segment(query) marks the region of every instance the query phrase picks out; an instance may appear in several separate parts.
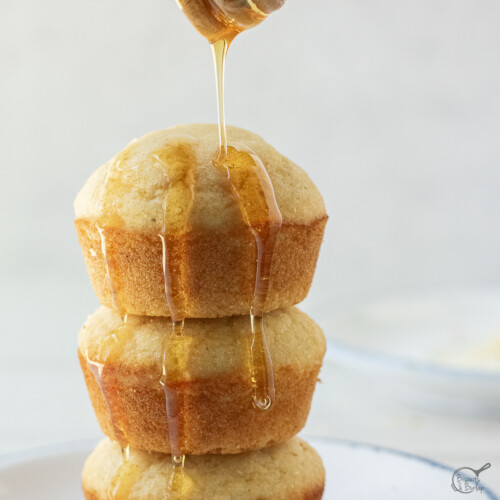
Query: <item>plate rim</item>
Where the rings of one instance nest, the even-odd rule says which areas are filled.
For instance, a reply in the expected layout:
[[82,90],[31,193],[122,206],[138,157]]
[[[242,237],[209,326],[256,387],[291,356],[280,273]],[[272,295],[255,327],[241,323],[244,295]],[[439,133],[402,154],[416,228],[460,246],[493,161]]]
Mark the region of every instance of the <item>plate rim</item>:
[[[428,300],[433,297],[442,298],[458,298],[462,300],[468,297],[476,297],[484,296],[500,300],[500,286],[467,286],[465,287],[446,287],[414,288],[388,291],[383,297],[374,293],[360,294],[355,299],[345,300],[337,300],[338,307],[332,311],[332,298],[325,298],[308,302],[306,309],[313,314],[319,325],[326,331],[325,323],[331,318],[346,311],[351,311],[365,308],[373,304],[388,303],[396,301],[406,302]],[[354,346],[346,342],[333,338],[326,333],[327,347],[326,359],[334,362],[339,360],[334,353],[352,356],[358,360],[367,363],[386,369],[401,370],[411,373],[425,373],[463,379],[467,378],[481,381],[500,382],[500,371],[469,368],[461,368],[432,361],[407,358],[393,354],[380,352],[370,349]]]
[[373,364],[386,369],[396,369],[414,373],[422,373],[442,375],[450,377],[464,379],[464,378],[485,381],[500,382],[500,372],[484,370],[466,369],[457,368],[429,361],[423,361],[385,353],[381,353],[373,350],[354,347],[342,342],[327,337],[327,357],[330,362],[338,362],[339,360],[334,353],[338,353],[351,356],[359,360]]
[[[433,468],[437,468],[452,473],[458,469],[454,469],[450,466],[443,463],[418,454],[383,445],[377,445],[372,443],[361,441],[355,441],[343,438],[326,437],[307,435],[302,437],[308,441],[317,442],[330,442],[342,445],[342,446],[351,448],[361,448],[373,451],[379,453],[402,457],[414,462],[422,463]],[[490,500],[499,500],[499,496],[488,487],[483,485],[484,490],[483,491]]]
[[[26,449],[10,453],[0,455],[0,471],[13,467],[20,464],[38,460],[44,458],[50,458],[69,453],[88,452],[92,450],[102,438],[89,438],[80,440],[60,442]],[[323,436],[317,436],[306,434],[299,434],[298,436],[314,446],[315,443],[333,444],[348,448],[361,448],[379,453],[402,457],[408,460],[415,462],[422,463],[433,468],[437,468],[452,473],[455,471],[452,467],[432,459],[413,453],[383,445],[377,445],[372,443],[361,441],[354,441],[346,438],[342,438]],[[484,493],[489,500],[499,500],[499,496],[487,486],[482,485]]]

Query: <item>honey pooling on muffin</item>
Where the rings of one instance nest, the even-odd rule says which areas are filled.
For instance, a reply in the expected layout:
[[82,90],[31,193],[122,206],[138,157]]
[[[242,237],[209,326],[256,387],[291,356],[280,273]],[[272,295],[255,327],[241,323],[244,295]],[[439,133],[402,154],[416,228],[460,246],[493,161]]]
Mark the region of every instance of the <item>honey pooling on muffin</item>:
[[141,475],[139,467],[130,460],[130,449],[128,445],[124,448],[122,448],[122,463],[119,467],[109,486],[108,497],[114,500],[127,500],[132,489]]
[[170,139],[161,147],[150,154],[153,166],[159,170],[165,178],[167,183],[166,195],[163,205],[163,218],[162,229],[159,235],[162,245],[162,266],[164,277],[165,298],[169,309],[173,325],[173,329],[177,334],[181,334],[184,320],[186,316],[186,299],[187,295],[185,282],[187,266],[185,259],[187,252],[185,237],[190,228],[190,217],[193,205],[194,179],[197,160],[194,150],[196,139],[188,135],[181,135]]

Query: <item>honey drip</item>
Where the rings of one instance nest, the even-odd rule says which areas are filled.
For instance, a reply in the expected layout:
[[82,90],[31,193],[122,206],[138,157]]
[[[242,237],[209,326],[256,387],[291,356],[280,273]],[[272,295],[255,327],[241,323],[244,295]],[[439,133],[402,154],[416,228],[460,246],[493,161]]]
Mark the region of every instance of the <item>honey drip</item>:
[[131,153],[130,146],[116,156],[107,170],[100,201],[100,217],[96,224],[101,242],[101,250],[105,264],[105,269],[114,307],[119,313],[123,321],[127,313],[122,296],[125,286],[126,276],[115,263],[114,252],[109,243],[109,236],[115,228],[123,227],[123,221],[119,213],[122,199],[129,189],[131,184],[130,180],[136,172],[136,167],[128,165]]
[[183,258],[187,254],[183,237],[188,233],[193,199],[194,172],[193,168],[196,163],[196,158],[192,147],[195,139],[189,136],[180,136],[178,140],[172,140],[161,149],[152,153],[154,165],[162,171],[168,182],[167,195],[164,202],[162,232],[158,235],[162,243],[162,265],[163,269],[166,301],[169,308],[172,322],[170,331],[164,338],[162,365],[162,375],[160,381],[164,391],[172,464],[172,468],[167,480],[166,491],[167,497],[173,492],[181,496],[185,495],[190,483],[184,470],[185,456],[182,452],[179,440],[179,417],[180,405],[175,383],[181,379],[187,368],[185,354],[189,352],[188,345],[189,339],[183,337],[186,300]]
[[118,398],[112,399],[107,397],[108,375],[111,365],[117,358],[126,344],[130,339],[133,333],[127,322],[126,316],[124,321],[115,329],[110,332],[107,336],[102,338],[99,344],[98,352],[91,358],[88,351],[85,353],[86,361],[98,384],[106,404],[116,439],[124,449],[128,445],[124,429],[125,427],[123,420],[124,414],[117,405]]
[[129,461],[129,446],[125,430],[126,426],[126,411],[120,407],[121,399],[116,397],[112,398],[108,397],[108,383],[110,392],[113,384],[109,379],[109,371],[129,343],[133,338],[133,331],[125,315],[119,326],[101,339],[98,351],[91,360],[88,350],[85,354],[87,363],[98,384],[107,407],[115,438],[122,448],[122,462],[118,468],[108,490],[108,498],[112,500],[123,500],[127,499],[132,488],[139,478],[139,469],[135,464]]
[[249,354],[251,380],[253,391],[253,403],[256,408],[263,410],[269,409],[274,402],[275,390],[273,367],[264,329],[263,312],[268,292],[272,266],[272,259],[276,242],[282,223],[282,219],[268,174],[258,156],[245,146],[226,146],[226,151],[222,144],[218,155],[214,160],[214,165],[226,173],[231,188],[240,208],[243,220],[255,238],[257,258],[253,300],[250,312],[250,322],[251,334]]
[[[127,173],[125,166],[129,152],[127,147],[123,152],[117,155],[107,170],[100,201],[100,217],[96,224],[101,242],[101,249],[105,265],[105,270],[115,309],[120,313],[121,324],[100,340],[98,350],[92,360],[86,351],[86,361],[100,388],[103,398],[106,403],[110,419],[116,439],[123,449],[128,449],[128,441],[125,431],[124,419],[127,413],[117,407],[121,398],[108,398],[108,390],[107,375],[113,363],[117,361],[121,354],[133,337],[133,330],[130,326],[121,295],[124,288],[124,275],[115,264],[113,257],[114,252],[109,250],[109,237],[114,228],[122,226],[122,220],[118,212],[123,193],[129,188],[126,181]],[[128,453],[123,454],[124,460],[128,457]],[[118,484],[115,489],[120,491]]]
[[219,134],[219,150],[213,161],[215,167],[226,173],[229,185],[237,201],[244,221],[255,239],[257,254],[256,273],[253,299],[250,311],[250,324],[251,334],[249,352],[250,375],[253,391],[252,402],[256,408],[264,410],[271,408],[275,397],[275,388],[272,362],[264,330],[263,311],[269,287],[273,252],[282,223],[281,215],[274,194],[273,187],[266,170],[258,156],[249,148],[239,145],[228,145],[225,123],[224,100],[224,74],[227,51],[232,40],[241,32],[260,23],[268,14],[282,5],[285,0],[265,0],[240,2],[236,3],[228,0],[207,0],[199,1],[179,0],[179,4],[198,31],[210,41],[214,61],[217,92]]
[[[161,383],[165,393],[169,435],[172,451],[172,473],[168,480],[167,491],[181,491],[187,482],[183,475],[175,472],[184,465],[184,457],[179,449],[178,412],[177,394],[171,383],[172,375],[178,377],[183,364],[176,358],[178,350],[170,348],[174,345],[173,338],[182,335],[184,310],[185,310],[183,289],[182,246],[178,244],[188,222],[192,201],[192,176],[190,168],[195,163],[191,145],[194,139],[189,136],[180,136],[151,154],[151,162],[165,174],[168,185],[168,197],[163,208],[164,218],[163,230],[160,236],[162,243],[166,299],[172,315],[172,329],[166,337],[163,351]],[[131,159],[134,153],[130,146],[117,156],[109,167],[105,179],[101,201],[101,217],[96,225],[101,241],[101,249],[106,267],[106,273],[115,309],[119,312],[122,319],[121,325],[101,341],[96,359],[100,362],[92,361],[87,354],[87,362],[95,377],[107,406],[115,437],[122,447],[123,461],[111,483],[107,496],[113,500],[125,499],[138,478],[138,469],[129,459],[129,450],[124,421],[127,412],[116,408],[120,398],[108,398],[105,376],[111,365],[125,348],[133,336],[133,330],[129,325],[122,297],[126,276],[113,260],[112,235],[115,228],[124,225],[119,213],[120,204],[124,194],[134,184],[136,172],[135,164]],[[178,370],[173,373],[172,366],[176,366]]]
[[[217,39],[211,43],[216,79],[219,129],[219,150],[213,161],[214,165],[226,174],[230,187],[238,203],[244,223],[248,226],[255,240],[257,257],[254,295],[250,311],[250,323],[251,335],[249,346],[250,377],[253,390],[252,402],[257,409],[268,410],[275,400],[275,388],[273,367],[264,329],[263,312],[269,288],[273,253],[282,222],[281,214],[276,201],[271,181],[261,160],[251,149],[243,145],[228,145],[225,123],[224,102],[224,77],[225,61],[229,45],[238,32],[233,32],[232,36]],[[259,16],[264,14],[259,11]]]
[[224,97],[224,80],[225,62],[230,42],[225,39],[221,39],[212,43],[211,46],[214,64],[216,80],[217,98],[219,133],[220,156],[227,154],[227,140],[225,120]]
[[[159,381],[164,389],[172,458],[172,471],[167,480],[166,492],[184,492],[190,482],[183,470],[185,458],[179,444],[179,404],[175,384],[186,370],[186,359],[181,355],[187,351],[185,344],[187,340],[182,336],[185,312],[184,260],[186,251],[182,238],[188,229],[193,197],[193,168],[196,160],[193,149],[194,138],[187,135],[180,135],[152,153],[149,159],[155,167],[161,171],[167,182],[167,195],[163,208],[163,223],[160,235],[163,256],[162,260],[165,286],[165,295],[172,319],[172,329],[165,335],[162,358],[162,374]],[[117,156],[109,167],[105,179],[101,201],[101,217],[96,225],[101,241],[101,249],[106,267],[106,273],[115,309],[119,312],[122,319],[120,326],[101,341],[97,358],[100,362],[92,361],[87,354],[87,362],[95,377],[107,405],[115,436],[123,450],[123,462],[112,481],[107,495],[114,500],[126,499],[137,478],[137,467],[129,461],[128,444],[124,422],[126,411],[116,411],[107,394],[105,375],[111,364],[121,353],[133,336],[133,330],[129,324],[122,298],[126,276],[113,260],[112,235],[115,228],[123,226],[123,221],[119,214],[120,204],[124,195],[136,179],[137,172],[133,158],[133,148],[129,147]],[[112,398],[113,404],[117,403],[120,398]]]

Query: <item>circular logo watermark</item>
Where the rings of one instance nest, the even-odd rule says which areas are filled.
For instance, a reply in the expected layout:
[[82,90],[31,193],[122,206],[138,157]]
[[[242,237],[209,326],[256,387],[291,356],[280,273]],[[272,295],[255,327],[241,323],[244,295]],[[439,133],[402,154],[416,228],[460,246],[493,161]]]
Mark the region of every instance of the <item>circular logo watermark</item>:
[[482,492],[484,488],[480,484],[479,476],[481,472],[491,467],[491,463],[487,463],[477,470],[467,467],[462,467],[454,471],[452,478],[452,482],[451,486],[454,491],[467,494],[477,491]]

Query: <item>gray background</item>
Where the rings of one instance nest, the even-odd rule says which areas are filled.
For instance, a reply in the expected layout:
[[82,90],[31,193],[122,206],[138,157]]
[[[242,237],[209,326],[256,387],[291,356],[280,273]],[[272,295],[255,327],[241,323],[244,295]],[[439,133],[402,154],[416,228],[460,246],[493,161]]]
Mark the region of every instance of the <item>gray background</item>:
[[[310,300],[330,299],[332,307],[359,297],[393,295],[403,290],[500,284],[500,91],[500,3],[496,0],[317,0],[310,2],[291,1],[264,24],[238,38],[230,50],[227,71],[227,122],[254,130],[305,169],[323,192],[330,218]],[[133,139],[151,130],[189,122],[215,122],[216,115],[212,62],[207,42],[190,27],[173,0],[118,1],[2,0],[0,4],[0,235],[1,376],[0,453],[41,443],[97,435],[97,431],[76,362],[77,331],[98,304],[90,287],[72,223],[72,200],[91,172]]]

